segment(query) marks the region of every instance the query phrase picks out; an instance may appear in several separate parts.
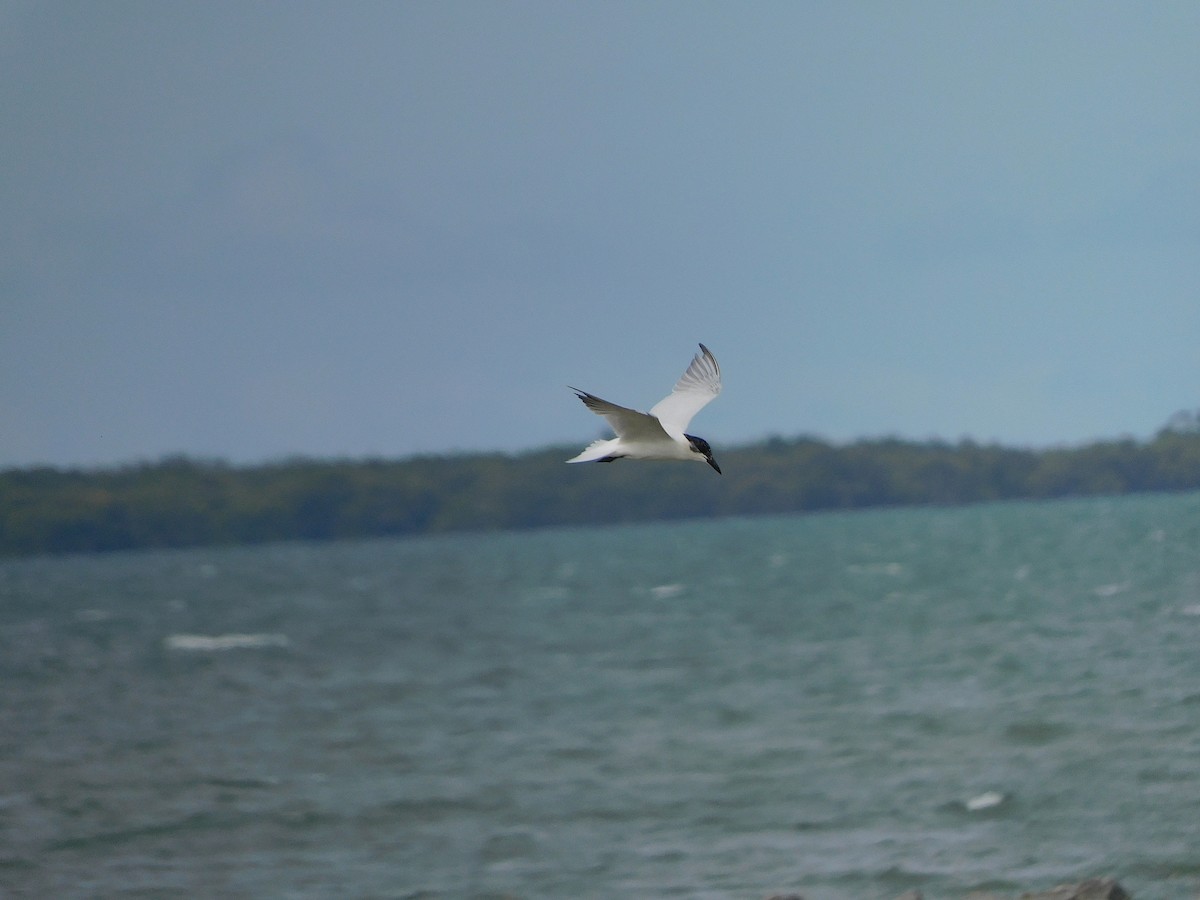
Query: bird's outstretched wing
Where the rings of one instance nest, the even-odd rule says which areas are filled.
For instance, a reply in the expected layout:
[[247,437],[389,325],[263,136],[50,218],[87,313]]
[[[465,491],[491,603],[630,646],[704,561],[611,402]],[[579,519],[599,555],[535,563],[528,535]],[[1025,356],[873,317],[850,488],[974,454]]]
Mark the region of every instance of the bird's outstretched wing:
[[664,438],[666,435],[658,419],[654,416],[614,404],[587,392],[572,387],[571,389],[588,408],[600,416],[604,417],[618,437],[630,440]]
[[685,372],[677,382],[672,392],[650,410],[650,415],[657,418],[668,433],[675,432],[682,434],[694,416],[720,393],[722,387],[720,369],[715,357],[701,342],[700,349]]

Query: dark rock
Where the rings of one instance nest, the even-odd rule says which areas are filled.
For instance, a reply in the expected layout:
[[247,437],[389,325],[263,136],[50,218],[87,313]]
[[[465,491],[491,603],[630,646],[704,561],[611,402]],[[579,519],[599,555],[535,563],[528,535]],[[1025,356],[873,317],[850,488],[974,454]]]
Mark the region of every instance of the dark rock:
[[1130,895],[1113,879],[1087,879],[1077,884],[1060,885],[1048,891],[1022,894],[1019,900],[1131,900]]
[[[1044,891],[1022,893],[1017,900],[1132,900],[1131,895],[1123,889],[1115,879],[1107,878],[1095,878],[1072,884],[1061,885]],[[997,894],[989,892],[973,892],[965,900],[1006,900]],[[765,900],[806,900],[800,893],[783,893],[769,896]],[[924,900],[923,894],[918,890],[912,888],[894,900]]]

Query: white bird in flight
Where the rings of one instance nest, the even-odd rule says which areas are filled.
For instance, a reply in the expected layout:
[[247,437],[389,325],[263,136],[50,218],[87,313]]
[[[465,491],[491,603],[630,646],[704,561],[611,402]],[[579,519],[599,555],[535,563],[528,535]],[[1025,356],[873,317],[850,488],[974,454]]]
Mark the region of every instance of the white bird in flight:
[[611,439],[597,440],[567,462],[610,462],[618,458],[704,461],[721,474],[721,469],[714,460],[708,441],[684,432],[692,418],[721,392],[720,368],[715,358],[702,342],[700,349],[670,394],[645,413],[614,404],[576,388],[570,388],[589,409],[605,418],[617,436]]

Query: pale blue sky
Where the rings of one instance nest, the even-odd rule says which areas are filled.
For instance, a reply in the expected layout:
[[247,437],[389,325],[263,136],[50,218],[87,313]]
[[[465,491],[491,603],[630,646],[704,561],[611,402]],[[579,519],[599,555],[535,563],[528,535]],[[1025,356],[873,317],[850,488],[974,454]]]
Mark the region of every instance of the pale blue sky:
[[798,3],[595,2],[298,3],[0,2],[0,465],[120,463],[178,452],[247,462],[298,454],[350,457],[587,443],[601,428],[565,384],[646,409],[665,393],[703,340],[722,362],[727,389],[691,426],[717,447],[801,432],[840,440],[888,434],[1041,446],[1153,432],[1177,409],[1200,407],[1200,11],[1196,2]]

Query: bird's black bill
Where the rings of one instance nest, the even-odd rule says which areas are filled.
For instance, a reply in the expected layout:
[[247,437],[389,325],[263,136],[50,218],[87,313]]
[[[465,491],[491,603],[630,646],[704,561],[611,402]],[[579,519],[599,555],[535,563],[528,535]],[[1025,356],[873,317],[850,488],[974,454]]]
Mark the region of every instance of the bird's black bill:
[[718,474],[722,474],[721,469],[710,454],[706,458],[709,465],[716,470]]

